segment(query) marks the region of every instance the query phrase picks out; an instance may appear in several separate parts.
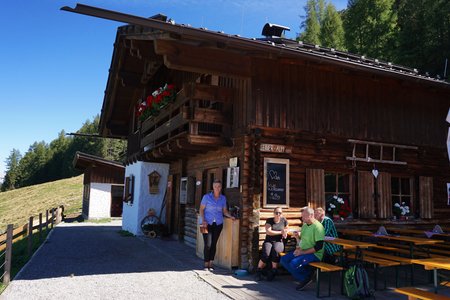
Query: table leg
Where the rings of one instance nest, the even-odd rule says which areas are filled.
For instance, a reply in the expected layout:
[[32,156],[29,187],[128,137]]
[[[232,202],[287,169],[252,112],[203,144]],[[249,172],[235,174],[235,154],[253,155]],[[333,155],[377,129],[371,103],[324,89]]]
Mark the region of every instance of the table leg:
[[[411,264],[411,285],[414,286],[414,264]],[[414,247],[413,243],[410,243],[410,256],[412,260],[414,257],[413,250],[414,252]]]
[[438,290],[437,292],[438,286],[438,281],[437,270],[435,267],[433,270],[434,290],[434,291],[437,295]]
[[[344,249],[345,248],[341,247],[340,256],[340,266],[343,267],[344,267],[343,257],[344,255],[343,256]],[[344,295],[344,282],[343,278],[344,274],[342,270],[341,285],[341,295]]]

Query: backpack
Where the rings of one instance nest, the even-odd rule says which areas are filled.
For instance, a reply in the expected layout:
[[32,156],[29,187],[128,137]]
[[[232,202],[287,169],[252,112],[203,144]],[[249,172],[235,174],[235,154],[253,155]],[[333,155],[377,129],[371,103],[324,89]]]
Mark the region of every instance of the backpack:
[[344,289],[347,296],[351,299],[359,299],[372,296],[369,285],[369,281],[368,274],[362,266],[358,266],[354,265],[349,268],[344,274]]

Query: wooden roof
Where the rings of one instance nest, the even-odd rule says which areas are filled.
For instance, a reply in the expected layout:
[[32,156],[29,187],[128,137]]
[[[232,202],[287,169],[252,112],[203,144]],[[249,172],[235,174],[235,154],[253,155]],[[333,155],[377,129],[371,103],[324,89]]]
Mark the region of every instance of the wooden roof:
[[124,170],[125,168],[123,164],[118,162],[113,161],[104,159],[100,157],[85,153],[77,151],[74,158],[73,163],[74,167],[79,170],[84,170],[90,167],[99,167],[103,166],[112,167],[120,170]]
[[442,80],[421,74],[418,70],[332,49],[281,38],[249,38],[208,30],[204,28],[193,28],[187,25],[140,17],[79,4],[75,8],[63,7],[62,10],[123,22],[131,25],[119,27],[116,38],[100,121],[100,133],[105,136],[125,137],[128,133],[131,103],[135,103],[141,96],[146,83],[154,76],[162,66],[175,70],[248,78],[252,77],[252,58],[260,58],[273,59],[282,64],[296,64],[317,67],[336,72],[352,73],[367,76],[395,78],[417,84],[450,91],[450,84]]

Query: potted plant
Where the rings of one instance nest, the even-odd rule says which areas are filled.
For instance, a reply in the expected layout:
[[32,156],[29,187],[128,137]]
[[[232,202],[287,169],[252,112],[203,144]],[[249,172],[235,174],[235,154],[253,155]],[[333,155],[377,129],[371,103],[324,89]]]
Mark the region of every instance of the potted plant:
[[403,203],[395,203],[393,207],[394,218],[395,217],[401,220],[406,220],[407,215],[411,212],[410,211],[408,204],[407,206],[405,202],[401,202]]
[[[340,219],[348,216],[348,213],[346,216],[342,208],[345,204],[345,202],[343,198],[336,196],[338,195],[333,195],[328,199],[327,204],[327,210],[328,214],[332,216],[334,220],[340,220]],[[343,214],[343,216],[340,215]]]
[[140,121],[144,121],[151,116],[157,116],[160,110],[162,109],[168,104],[175,101],[176,96],[176,92],[174,84],[165,84],[164,86],[159,88],[156,90],[144,100],[140,100],[137,106],[136,110],[136,114]]

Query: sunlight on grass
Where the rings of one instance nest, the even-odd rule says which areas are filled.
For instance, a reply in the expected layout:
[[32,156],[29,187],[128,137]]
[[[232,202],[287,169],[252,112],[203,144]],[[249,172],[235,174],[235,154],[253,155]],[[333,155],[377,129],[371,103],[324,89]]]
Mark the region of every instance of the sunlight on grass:
[[28,222],[30,216],[34,216],[36,221],[38,214],[43,212],[43,221],[45,221],[45,211],[63,204],[65,209],[64,214],[69,214],[81,212],[82,202],[83,180],[83,175],[70,178],[41,184],[5,192],[0,192],[0,233],[4,233],[8,224],[13,224],[15,228]]

